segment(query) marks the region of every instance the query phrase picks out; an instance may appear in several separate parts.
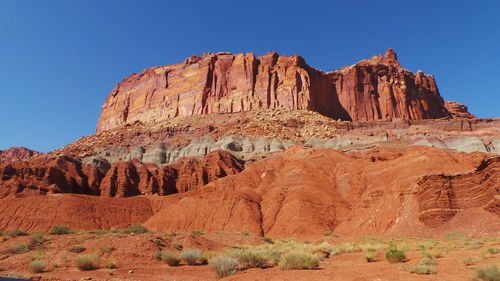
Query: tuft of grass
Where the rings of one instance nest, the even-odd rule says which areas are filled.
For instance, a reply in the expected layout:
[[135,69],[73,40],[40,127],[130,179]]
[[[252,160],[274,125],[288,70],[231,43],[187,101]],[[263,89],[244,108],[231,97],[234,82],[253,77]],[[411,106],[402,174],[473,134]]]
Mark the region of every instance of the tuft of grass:
[[249,236],[252,234],[248,231],[245,230],[240,233],[245,236]]
[[117,262],[114,260],[110,259],[103,262],[105,263],[102,265],[106,268],[110,269],[114,269],[117,268]]
[[171,251],[157,251],[156,256],[157,259],[163,261],[165,261],[168,265],[173,266],[175,266],[179,264],[181,260],[179,256],[180,255],[175,252]]
[[34,246],[37,246],[45,244],[43,243],[50,241],[46,238],[45,237],[45,233],[43,232],[34,232],[30,241],[30,244]]
[[13,246],[7,249],[7,252],[13,254],[18,254],[28,252],[30,251],[28,246],[27,246],[24,244],[19,244],[14,246]]
[[423,265],[419,264],[412,267],[409,272],[411,273],[420,274],[435,274],[436,272],[436,271],[433,267],[428,265]]
[[500,270],[497,265],[492,265],[489,267],[476,269],[476,277],[484,281],[499,281],[500,279]]
[[28,236],[29,234],[30,233],[20,230],[8,230],[10,231],[6,231],[5,234],[12,237],[23,236]]
[[194,265],[198,263],[199,260],[200,262],[202,258],[202,254],[201,250],[197,249],[186,249],[179,255],[180,259],[186,262],[190,265]]
[[263,237],[263,241],[270,244],[274,244],[274,242],[272,238],[268,237]]
[[111,245],[105,245],[101,247],[101,251],[104,253],[110,253],[115,250],[115,247]]
[[98,269],[99,267],[99,259],[97,255],[98,254],[90,254],[92,255],[87,255],[78,257],[75,261],[76,266],[81,270],[87,271],[92,270]]
[[365,257],[364,255],[366,261],[369,262],[376,262],[377,260],[378,253],[375,251],[368,251],[367,253],[366,251]]
[[463,259],[462,260],[462,264],[466,267],[477,264],[479,261],[473,258],[474,257],[467,256]]
[[49,234],[54,235],[60,235],[71,234],[72,232],[72,230],[66,225],[57,225],[52,228],[52,229],[49,233]]
[[164,239],[160,237],[157,237],[152,240],[150,241],[152,242],[158,246],[161,247],[165,247],[165,241]]
[[419,264],[422,265],[435,265],[437,264],[437,260],[433,258],[428,257],[424,257],[420,260]]
[[236,271],[236,269],[239,265],[239,263],[237,259],[230,257],[221,256],[217,256],[212,258],[209,260],[209,265],[215,272],[218,278],[221,278],[233,275]]
[[14,272],[9,272],[11,273],[8,273],[6,277],[8,278],[19,279],[20,277],[18,273]]
[[423,252],[423,256],[429,258],[442,258],[443,256],[441,250],[436,250],[438,249],[430,251],[425,251]]
[[278,265],[279,269],[290,270],[288,269],[296,270],[313,269],[319,266],[319,258],[315,255],[310,254],[302,252],[289,252],[282,257]]
[[488,248],[488,250],[487,250],[489,254],[493,255],[499,253],[500,253],[500,248]]
[[73,246],[67,250],[70,252],[79,253],[80,253],[86,250],[86,248],[82,246],[78,245],[74,246]]
[[192,233],[191,234],[195,236],[203,235],[205,233],[201,230],[194,230],[190,232]]
[[180,250],[184,247],[179,243],[177,242],[174,242],[173,245],[175,249]]
[[386,252],[385,256],[387,260],[391,263],[398,263],[406,261],[406,256],[404,251],[396,249],[397,248],[392,248]]
[[327,231],[323,232],[324,237],[325,236],[329,236],[332,235],[332,232],[330,231]]
[[30,264],[30,270],[34,273],[40,273],[45,271],[47,264],[45,261],[35,261]]
[[132,233],[139,234],[147,233],[150,231],[140,223],[136,223],[136,224],[127,228],[122,231],[123,233],[128,234]]

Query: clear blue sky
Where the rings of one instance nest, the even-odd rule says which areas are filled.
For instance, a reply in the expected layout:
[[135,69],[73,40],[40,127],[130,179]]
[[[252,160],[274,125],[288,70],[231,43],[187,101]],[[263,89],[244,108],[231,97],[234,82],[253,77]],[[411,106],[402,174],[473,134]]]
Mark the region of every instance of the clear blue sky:
[[0,150],[14,146],[23,146],[45,152],[59,148],[85,135],[93,134],[102,104],[114,85],[130,74],[154,66],[176,63],[193,54],[222,51],[237,52],[255,52],[258,56],[272,50],[284,55],[301,54],[311,66],[327,71],[345,66],[384,52],[389,47],[394,47],[403,66],[413,71],[421,70],[435,76],[443,98],[468,105],[470,111],[480,117],[500,117],[500,1],[332,1],[154,1],[66,0],[54,1],[0,0]]

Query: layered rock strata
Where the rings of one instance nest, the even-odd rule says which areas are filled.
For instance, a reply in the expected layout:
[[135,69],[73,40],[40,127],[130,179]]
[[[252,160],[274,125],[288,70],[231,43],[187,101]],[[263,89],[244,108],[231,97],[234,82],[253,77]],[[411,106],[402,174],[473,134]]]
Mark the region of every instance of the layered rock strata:
[[424,74],[420,70],[415,74],[401,67],[393,50],[389,48],[384,56],[379,55],[336,71],[324,72],[310,67],[301,56],[281,56],[274,52],[257,57],[252,53],[235,55],[228,53],[205,54],[201,57],[195,55],[187,59],[182,63],[147,69],[140,73],[131,75],[116,86],[105,101],[96,129],[98,133],[120,126],[137,122],[158,122],[177,116],[186,116],[215,113],[230,113],[260,109],[284,109],[295,110],[302,109],[315,111],[335,119],[359,121],[399,118],[416,120],[430,118],[451,117],[440,94],[433,76]]

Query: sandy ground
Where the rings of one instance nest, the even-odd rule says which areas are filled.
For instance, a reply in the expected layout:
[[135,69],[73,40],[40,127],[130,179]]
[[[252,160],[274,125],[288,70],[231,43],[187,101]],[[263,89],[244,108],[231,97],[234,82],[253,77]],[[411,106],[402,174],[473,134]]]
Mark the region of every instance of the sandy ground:
[[[190,266],[182,262],[179,266],[172,267],[161,261],[155,260],[155,252],[160,249],[167,249],[176,251],[173,245],[175,241],[185,248],[198,248],[204,251],[221,251],[226,247],[237,245],[258,245],[264,243],[260,236],[226,233],[213,233],[200,235],[163,233],[131,234],[106,234],[102,235],[86,233],[64,235],[46,235],[49,241],[28,252],[17,254],[5,253],[8,248],[20,244],[29,244],[32,236],[5,237],[0,240],[0,276],[6,276],[14,273],[21,277],[26,277],[36,280],[211,280],[217,279],[213,270],[207,265]],[[373,281],[392,280],[469,280],[475,276],[475,268],[495,264],[500,265],[500,253],[493,255],[485,254],[488,248],[500,246],[500,238],[488,238],[482,237],[483,244],[475,248],[464,246],[465,238],[453,240],[439,239],[433,249],[440,249],[441,255],[435,268],[438,273],[429,275],[420,275],[409,273],[408,269],[418,263],[423,253],[417,250],[407,250],[408,262],[391,264],[383,256],[385,250],[380,251],[377,261],[369,263],[364,260],[364,252],[344,253],[324,259],[318,268],[313,270],[281,270],[276,267],[263,269],[257,268],[242,270],[222,280],[348,280],[358,281],[367,280]],[[78,256],[91,254],[98,253],[102,265],[111,260],[117,263],[116,269],[102,268],[90,271],[80,271],[73,262]],[[349,242],[356,243],[367,239],[362,237],[337,238],[330,236],[321,236],[306,243],[320,243],[324,241],[334,244]],[[412,238],[391,239],[384,238],[384,243],[404,243],[410,246],[431,240]],[[31,273],[29,264],[37,260],[42,260],[48,263],[46,271],[42,273]],[[463,265],[462,261],[467,255],[479,261],[468,269]],[[68,252],[68,249],[76,245],[84,246],[85,251],[81,253]],[[110,244],[116,249],[108,253],[103,252],[102,247]]]

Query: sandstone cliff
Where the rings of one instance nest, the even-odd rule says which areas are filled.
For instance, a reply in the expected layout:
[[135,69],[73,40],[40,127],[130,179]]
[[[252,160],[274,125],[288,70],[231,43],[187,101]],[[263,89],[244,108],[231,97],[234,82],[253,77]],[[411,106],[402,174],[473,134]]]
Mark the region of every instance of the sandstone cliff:
[[235,55],[228,53],[205,54],[201,57],[195,55],[187,59],[182,63],[147,69],[140,73],[131,75],[116,86],[104,103],[96,130],[97,133],[135,122],[163,121],[171,117],[216,113],[231,113],[263,108],[275,109],[280,108],[291,110],[302,109],[315,111],[335,119],[358,121],[376,120],[390,118],[402,118],[416,120],[430,118],[451,117],[440,94],[433,76],[424,74],[420,71],[415,74],[401,67],[393,50],[389,48],[384,56],[379,55],[351,66],[327,73],[310,67],[301,56],[281,56],[274,52],[257,57],[252,53]]

